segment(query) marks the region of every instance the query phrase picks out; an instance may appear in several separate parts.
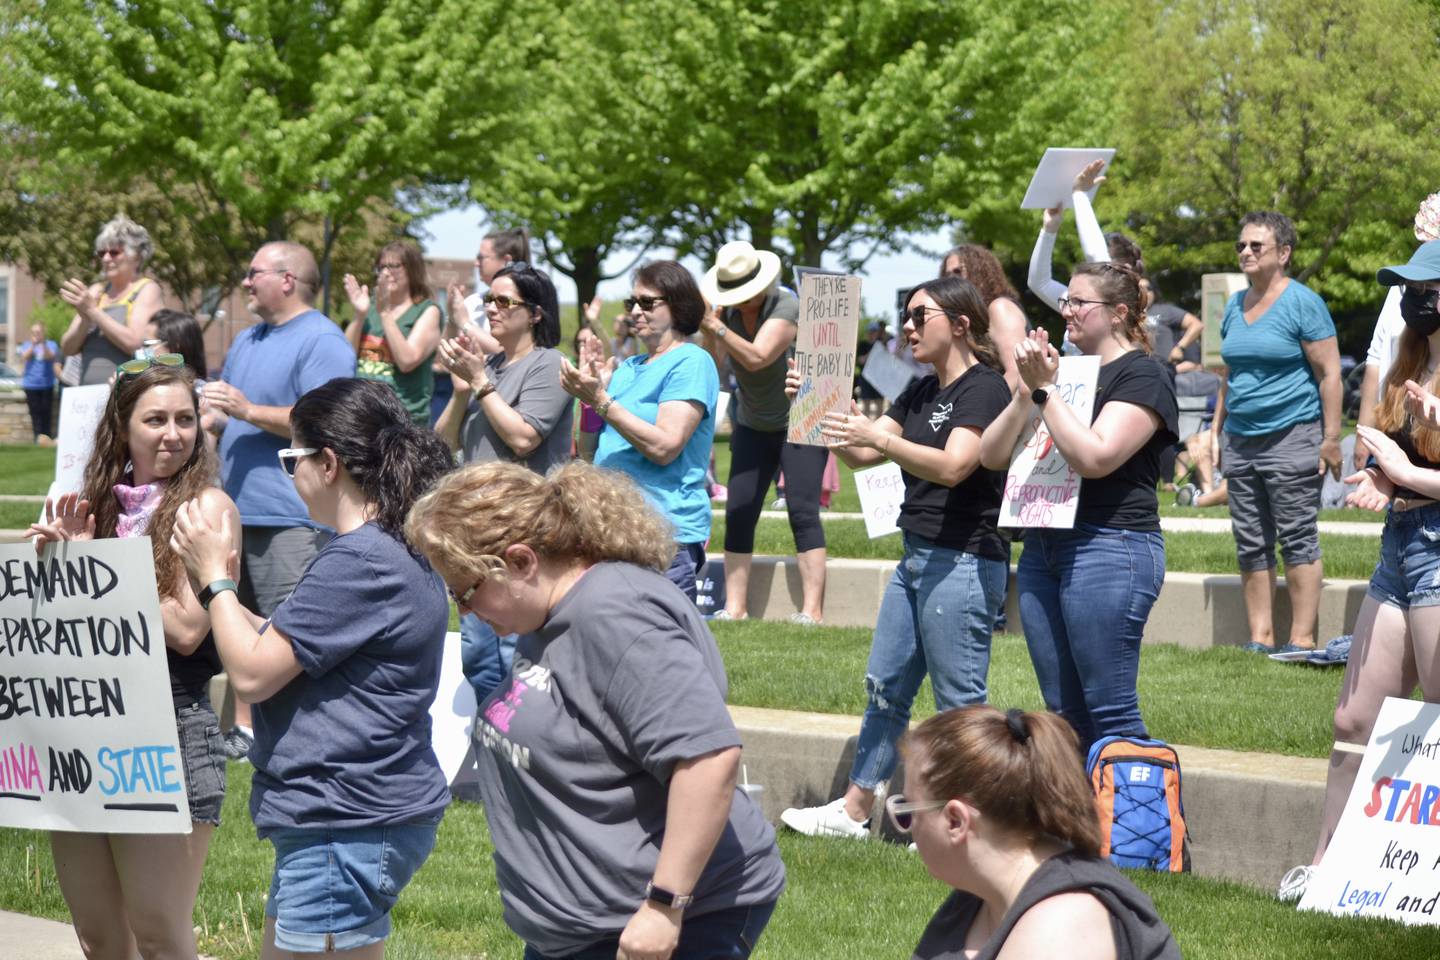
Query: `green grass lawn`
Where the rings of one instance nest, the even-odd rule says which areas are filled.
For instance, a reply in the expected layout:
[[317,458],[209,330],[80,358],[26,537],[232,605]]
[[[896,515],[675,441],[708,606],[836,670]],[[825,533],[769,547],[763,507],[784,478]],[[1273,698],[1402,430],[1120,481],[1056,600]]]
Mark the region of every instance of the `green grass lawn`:
[[0,494],[45,494],[54,476],[55,448],[38,447],[27,445],[0,445]]
[[[837,957],[908,957],[929,917],[949,891],[929,876],[919,858],[898,845],[805,838],[784,831],[779,838],[789,885],[754,955],[759,960],[833,960]],[[1152,896],[1188,960],[1313,960],[1317,957],[1428,960],[1435,955],[1435,931],[1385,922],[1304,914],[1246,886],[1189,876],[1130,873],[1131,878]],[[400,897],[386,954],[392,960],[518,960],[523,947],[503,924],[483,809],[459,802],[447,811],[433,855]],[[231,763],[223,823],[213,841],[195,913],[201,951],[224,960],[240,960],[258,955],[264,898],[273,861],[270,845],[256,839],[247,815],[250,768]],[[58,889],[47,838],[39,832],[0,829],[0,908],[63,920],[69,915]]]
[[[1142,712],[1152,734],[1168,741],[1198,746],[1319,758],[1328,756],[1332,735],[1331,720],[1343,672],[1339,668],[1320,669],[1280,663],[1230,647],[1195,651],[1168,644],[1149,644],[1142,647],[1139,686]],[[867,705],[862,683],[872,634],[870,628],[800,626],[759,621],[712,624],[729,675],[729,702],[738,705],[859,716]],[[1024,638],[1008,634],[994,636],[989,674],[989,698],[997,706],[1044,709]],[[917,696],[912,719],[918,721],[935,712],[928,678]]]

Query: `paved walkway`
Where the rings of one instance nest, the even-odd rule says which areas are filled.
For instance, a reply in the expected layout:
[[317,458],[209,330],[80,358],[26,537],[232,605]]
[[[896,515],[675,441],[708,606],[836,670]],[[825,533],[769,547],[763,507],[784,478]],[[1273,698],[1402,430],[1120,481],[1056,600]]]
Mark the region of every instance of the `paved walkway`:
[[[1162,529],[1167,532],[1186,532],[1231,533],[1230,519],[1211,517],[1161,517]],[[1334,535],[1379,537],[1383,524],[1376,522],[1354,521],[1319,521],[1320,532]],[[843,512],[821,511],[821,521],[864,520],[864,515],[857,512]],[[784,511],[767,511],[761,513],[762,519],[788,519]],[[724,517],[724,510],[712,510],[714,517]]]
[[[0,954],[6,960],[85,960],[75,933],[70,924],[0,910],[0,942],[4,947]],[[201,960],[211,960],[202,955]]]

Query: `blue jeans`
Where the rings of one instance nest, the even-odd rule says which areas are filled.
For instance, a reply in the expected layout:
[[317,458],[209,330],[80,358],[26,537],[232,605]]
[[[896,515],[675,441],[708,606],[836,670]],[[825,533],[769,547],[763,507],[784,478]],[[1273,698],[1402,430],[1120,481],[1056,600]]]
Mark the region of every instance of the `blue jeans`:
[[704,568],[706,561],[705,543],[676,543],[677,550],[666,573],[667,577],[694,603],[698,596],[697,577]]
[[1146,620],[1163,584],[1165,568],[1164,540],[1160,532],[1141,532],[1077,523],[1073,530],[1029,530],[1016,571],[1021,623],[1046,707],[1064,716],[1078,732],[1083,752],[1098,738],[1113,735],[1146,737],[1147,732],[1140,713],[1137,688],[1140,647]]
[[473,614],[466,613],[460,620],[462,671],[474,689],[478,704],[482,704],[509,674],[518,635],[499,636],[488,624]]
[[867,702],[850,778],[857,786],[872,790],[892,775],[898,760],[896,744],[908,726],[912,703],[928,670],[938,711],[985,701],[992,628],[1004,594],[1009,566],[1003,561],[939,546],[910,532],[904,532],[904,554],[884,592],[865,675]]
[[[672,960],[744,960],[749,957],[774,911],[775,902],[735,907],[683,919],[677,948],[672,955]],[[560,957],[546,956],[527,944],[522,960],[614,960],[617,954],[619,940],[618,936],[588,946],[575,953]]]
[[1440,604],[1440,504],[1432,504],[1405,511],[1389,511],[1383,529],[1379,560],[1370,582],[1368,592],[1377,601],[1395,606],[1402,610]]

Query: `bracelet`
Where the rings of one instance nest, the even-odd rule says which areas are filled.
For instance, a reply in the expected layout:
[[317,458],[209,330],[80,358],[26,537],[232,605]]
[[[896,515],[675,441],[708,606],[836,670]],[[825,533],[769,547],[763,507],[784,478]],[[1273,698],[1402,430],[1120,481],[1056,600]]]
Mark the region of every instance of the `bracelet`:
[[493,381],[488,381],[485,385],[476,392],[475,398],[477,402],[481,401],[490,394],[496,392],[497,388]]
[[893,438],[893,435],[887,432],[885,435],[885,442],[884,447],[881,451],[884,456],[888,457],[891,442]]
[[596,404],[593,408],[596,414],[604,421],[608,412],[613,403],[613,398],[608,396],[603,402]]

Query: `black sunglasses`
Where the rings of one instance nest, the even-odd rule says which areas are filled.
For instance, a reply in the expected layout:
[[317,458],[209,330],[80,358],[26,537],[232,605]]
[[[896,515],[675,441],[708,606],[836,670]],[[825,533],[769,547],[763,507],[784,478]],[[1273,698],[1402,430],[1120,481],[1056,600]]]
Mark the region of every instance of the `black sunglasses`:
[[657,304],[666,302],[666,298],[662,297],[630,297],[623,301],[624,306],[627,313],[632,312],[637,305],[638,305],[643,313],[650,313]]
[[1264,250],[1266,246],[1272,246],[1275,244],[1270,244],[1260,241],[1237,241],[1234,245],[1235,252],[1240,255],[1248,248],[1252,254],[1258,255]]
[[925,325],[927,312],[933,312],[938,313],[951,320],[955,319],[949,312],[937,307],[916,306],[906,311],[906,317],[912,324],[917,332],[922,331]]

